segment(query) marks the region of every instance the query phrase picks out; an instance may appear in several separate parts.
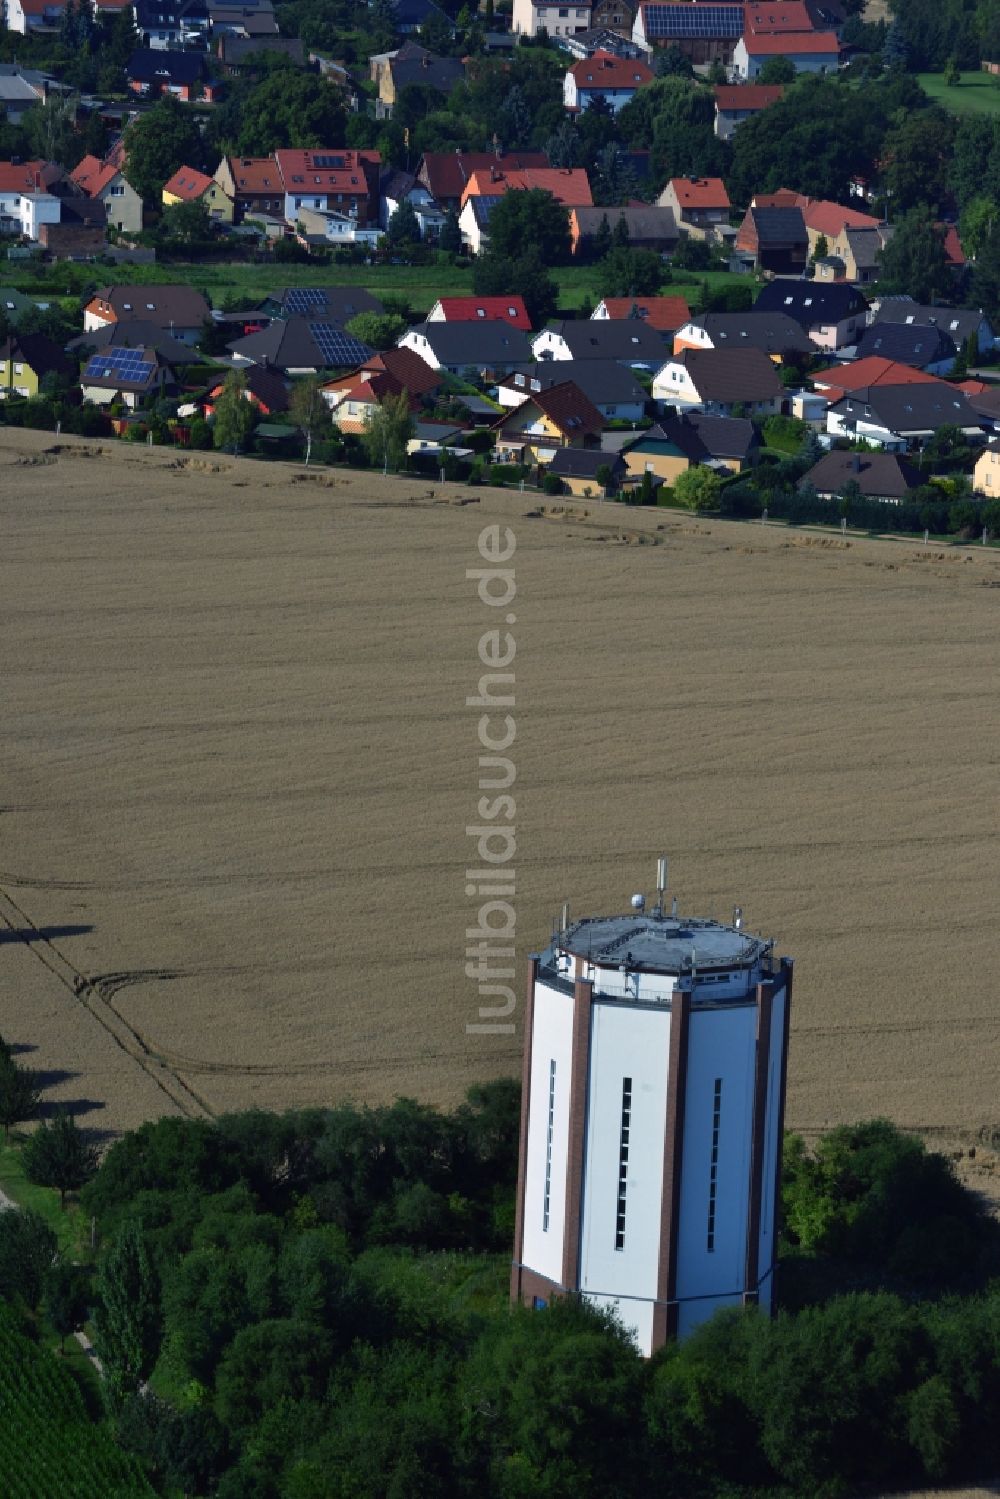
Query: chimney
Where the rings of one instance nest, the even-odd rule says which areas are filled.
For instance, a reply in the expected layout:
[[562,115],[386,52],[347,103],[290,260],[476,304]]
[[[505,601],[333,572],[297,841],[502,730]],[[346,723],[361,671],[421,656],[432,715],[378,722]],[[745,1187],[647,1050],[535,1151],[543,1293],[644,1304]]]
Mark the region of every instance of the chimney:
[[861,455],[855,452],[852,456],[851,468],[854,473],[861,473]]

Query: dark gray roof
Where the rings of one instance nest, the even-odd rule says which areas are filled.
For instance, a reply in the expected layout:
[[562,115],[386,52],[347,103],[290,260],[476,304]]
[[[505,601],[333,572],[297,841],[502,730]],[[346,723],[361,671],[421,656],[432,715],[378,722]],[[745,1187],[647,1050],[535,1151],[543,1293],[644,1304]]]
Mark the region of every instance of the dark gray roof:
[[280,54],[285,56],[296,65],[305,65],[305,52],[303,42],[297,38],[284,38],[273,36],[258,36],[242,37],[226,33],[222,37],[220,43],[220,58],[226,64],[238,64],[263,52]]
[[918,383],[895,386],[881,385],[854,392],[830,408],[835,413],[854,420],[871,421],[897,434],[917,433],[934,430],[947,425],[969,428],[981,427],[983,421],[960,390],[943,385]]
[[669,444],[678,449],[693,463],[702,463],[715,459],[737,459],[745,462],[758,441],[751,420],[693,412],[668,418],[632,438],[626,447],[655,443]]
[[631,363],[662,363],[670,347],[662,334],[639,318],[598,320],[588,319],[565,320],[551,325],[549,330],[562,338],[570,351],[572,359],[605,359]]
[[771,399],[781,394],[782,386],[776,367],[767,354],[755,347],[717,350],[685,350],[679,357],[692,376],[700,399],[729,403],[752,402]]
[[750,209],[760,245],[793,243],[805,245],[809,242],[802,210],[796,207],[767,207],[754,207]]
[[151,348],[163,359],[171,363],[193,363],[198,361],[199,355],[188,345],[173,337],[160,325],[144,319],[134,319],[114,323],[99,329],[87,332],[71,340],[66,346],[69,351],[81,351],[85,349],[101,350],[110,347]]
[[869,304],[857,288],[849,285],[811,281],[798,281],[780,278],[764,285],[754,305],[754,311],[783,312],[806,328],[820,324],[837,322],[865,310]]
[[930,306],[919,304],[906,297],[887,296],[882,298],[872,320],[876,323],[901,323],[909,325],[936,326],[951,336],[959,345],[971,335],[978,335],[981,326],[989,321],[981,310],[973,310],[942,306]]
[[434,88],[446,94],[465,78],[465,67],[460,59],[438,56],[413,43],[405,43],[388,66],[397,92],[406,86],[417,85]]
[[[427,339],[438,361],[445,366],[466,365],[476,368],[486,366],[508,368],[516,364],[528,364],[531,360],[531,350],[528,335],[499,319],[483,322],[425,322],[417,325],[410,331]],[[563,381],[571,377],[568,366],[563,373]]]
[[756,307],[753,311],[741,313],[706,313],[692,319],[692,325],[706,330],[715,348],[758,348],[770,354],[780,355],[786,352],[813,353],[815,347],[797,320],[783,312],[756,311]]
[[205,71],[205,56],[201,53],[161,48],[138,48],[131,55],[126,65],[126,73],[129,78],[142,83],[167,82],[177,85],[190,85],[201,79]]
[[343,326],[359,313],[366,312],[384,313],[384,307],[379,299],[361,287],[331,285],[333,286],[299,286],[284,288],[273,293],[261,304],[261,310],[277,317],[286,317],[298,314]]
[[232,353],[253,362],[281,370],[353,367],[361,364],[374,352],[370,347],[346,334],[340,326],[320,317],[292,315],[286,319],[274,319],[266,329],[230,343],[228,347]]
[[841,491],[847,483],[856,483],[865,496],[877,498],[901,498],[923,482],[923,476],[913,464],[895,454],[885,453],[863,453],[835,450],[824,455],[803,477],[799,484],[812,486],[821,493],[833,493]]
[[[508,372],[501,383],[529,393],[535,388],[546,389],[565,381],[567,368],[571,370],[572,379],[596,406],[612,403],[646,402],[646,392],[626,365],[607,359],[575,359],[569,364],[565,361],[542,360]],[[523,377],[524,385],[518,384],[517,376]]]
[[180,283],[149,284],[137,283],[101,287],[94,294],[94,299],[108,302],[119,320],[140,319],[154,323],[165,330],[174,327],[198,329],[210,315],[210,308],[204,297],[196,288]]
[[552,459],[547,471],[565,478],[569,477],[596,480],[597,471],[606,465],[615,477],[620,476],[624,469],[624,461],[619,453],[609,452],[598,449],[586,449],[567,447],[558,449]]
[[582,236],[592,236],[598,233],[603,219],[607,218],[609,227],[613,232],[620,218],[624,218],[631,241],[647,240],[667,242],[672,244],[678,240],[679,234],[672,209],[655,205],[645,205],[641,207],[577,207],[573,210]]
[[924,370],[930,365],[953,358],[957,351],[953,338],[939,328],[926,325],[910,325],[903,323],[884,322],[873,324],[864,331],[857,343],[857,358],[877,356]]

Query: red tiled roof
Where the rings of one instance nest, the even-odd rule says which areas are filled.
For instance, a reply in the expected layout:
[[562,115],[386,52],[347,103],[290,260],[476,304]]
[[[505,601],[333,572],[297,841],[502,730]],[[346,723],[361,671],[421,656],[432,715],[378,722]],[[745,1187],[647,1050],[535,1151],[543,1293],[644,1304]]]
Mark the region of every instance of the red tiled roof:
[[747,5],[745,11],[745,30],[752,33],[809,33],[815,31],[814,24],[804,0],[785,0],[785,3],[768,5]]
[[88,196],[92,198],[96,197],[119,175],[120,167],[109,161],[103,162],[93,155],[86,155],[70,173],[71,180]]
[[592,196],[587,171],[582,168],[528,168],[518,171],[508,171],[494,167],[487,170],[476,171],[471,176],[462,196],[463,206],[470,197],[488,195],[502,196],[508,190],[540,190],[549,192],[557,201],[567,206],[592,206]]
[[716,104],[720,111],[760,110],[770,106],[782,97],[784,90],[781,85],[762,85],[748,84],[743,86],[717,85],[715,89]]
[[227,158],[236,190],[251,193],[278,192],[283,191],[279,172],[273,157],[245,157],[233,155]]
[[495,296],[483,297],[465,296],[461,297],[443,297],[438,300],[446,322],[474,322],[478,320],[494,321],[499,319],[528,332],[533,330],[522,296]]
[[[367,194],[369,190],[368,173],[381,164],[380,152],[367,150],[361,151],[338,148],[292,149],[275,151],[274,157],[285,191],[307,190],[317,187],[336,190],[345,194]],[[331,167],[331,157],[343,162],[342,166]]]
[[790,189],[780,189],[773,193],[754,195],[751,206],[755,208],[776,207],[797,207],[801,209],[806,227],[829,238],[836,237],[844,228],[859,229],[877,229],[881,222],[878,218],[854,208],[846,207],[831,200],[819,200]]
[[598,434],[602,431],[604,423],[600,413],[589,399],[571,379],[544,390],[532,392],[528,398],[511,412],[500,418],[494,425],[500,427],[517,414],[528,404],[536,406],[566,435]]
[[575,79],[578,89],[617,89],[636,88],[652,82],[654,75],[653,71],[644,61],[626,59],[598,49],[590,58],[580,60],[569,70]]
[[731,205],[724,183],[721,178],[696,178],[683,177],[671,179],[671,184],[681,209],[690,208],[712,208],[729,209]]
[[930,383],[941,385],[947,383],[936,377],[907,365],[878,356],[870,356],[848,364],[815,372],[812,377],[813,383],[819,390],[849,391],[883,385],[923,384]]
[[691,315],[689,306],[685,298],[674,296],[658,296],[649,298],[631,297],[615,297],[602,299],[609,320],[624,320],[631,317],[633,309],[638,309],[642,321],[658,331],[673,332],[689,320]]
[[44,185],[47,163],[41,160],[32,160],[18,164],[8,161],[0,161],[0,191],[10,193],[22,191],[28,193],[37,191]]
[[164,185],[163,192],[185,202],[196,201],[213,185],[214,178],[187,166],[180,168]]
[[944,229],[944,247],[948,262],[951,265],[960,267],[966,265],[966,257],[962,246],[957,228],[954,224],[936,226]]
[[429,190],[436,199],[460,199],[473,172],[493,167],[504,169],[545,168],[549,167],[549,158],[545,152],[521,152],[505,154],[498,158],[494,153],[486,152],[429,152],[424,154],[422,169]]
[[371,357],[366,363],[365,368],[373,370],[385,370],[413,395],[421,395],[437,388],[442,382],[441,373],[433,368],[416,352],[407,348],[393,348]]
[[748,55],[782,56],[805,55],[839,55],[839,43],[835,34],[831,32],[814,32],[810,33],[745,33],[742,39]]

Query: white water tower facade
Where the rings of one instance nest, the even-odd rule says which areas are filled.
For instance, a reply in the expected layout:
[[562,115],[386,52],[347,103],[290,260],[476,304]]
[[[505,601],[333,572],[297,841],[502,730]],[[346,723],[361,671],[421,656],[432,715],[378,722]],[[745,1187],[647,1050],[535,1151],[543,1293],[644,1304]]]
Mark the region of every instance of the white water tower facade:
[[731,926],[666,911],[664,859],[657,905],[647,914],[638,895],[630,915],[565,922],[545,952],[530,959],[512,1298],[538,1307],[569,1291],[614,1308],[647,1356],[671,1337],[682,1337],[722,1306],[755,1303],[770,1311],[774,1299],[778,1198],[792,976],[791,959],[774,959],[772,942],[744,931],[738,911]]

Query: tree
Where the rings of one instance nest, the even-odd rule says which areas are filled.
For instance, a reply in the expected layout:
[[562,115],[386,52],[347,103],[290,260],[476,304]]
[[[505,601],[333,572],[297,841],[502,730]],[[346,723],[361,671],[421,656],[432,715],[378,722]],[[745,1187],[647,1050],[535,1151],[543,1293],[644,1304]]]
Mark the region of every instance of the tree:
[[200,166],[203,161],[204,147],[196,117],[171,95],[165,95],[149,110],[128,126],[123,139],[126,156],[125,177],[148,206],[160,204],[163,185],[182,165]]
[[995,226],[1000,226],[1000,206],[996,201],[984,196],[976,196],[967,202],[960,219],[960,235],[963,248],[968,256],[976,259],[989,240]]
[[248,93],[237,92],[232,102],[232,113],[220,119],[215,135],[224,126],[236,130],[236,149],[243,155],[266,155],[278,149],[325,147],[343,138],[346,118],[339,91],[320,76],[282,67],[249,89]]
[[50,1323],[61,1339],[61,1351],[65,1350],[65,1339],[83,1327],[87,1317],[90,1301],[90,1273],[82,1266],[60,1259],[51,1266],[46,1277],[43,1299],[43,1308]]
[[760,70],[757,80],[762,85],[778,85],[787,86],[795,81],[797,74],[794,64],[790,59],[784,56],[770,56]]
[[958,61],[953,53],[946,61],[943,71],[943,80],[946,86],[950,88],[959,86],[961,82],[961,74]]
[[489,222],[489,243],[491,255],[513,259],[524,254],[527,246],[534,250],[543,264],[550,266],[566,263],[570,254],[570,240],[567,208],[555,200],[550,193],[537,189],[508,191],[493,208]]
[[532,325],[539,327],[555,314],[558,294],[556,284],[546,269],[535,246],[531,246],[513,259],[495,254],[492,248],[484,255],[478,256],[473,266],[473,290],[477,295],[484,296],[513,294],[522,296]]
[[409,394],[404,390],[395,395],[387,395],[380,404],[366,415],[362,441],[373,466],[382,466],[383,472],[396,471],[405,461],[408,442],[414,431]]
[[973,268],[971,292],[976,304],[994,319],[1000,316],[1000,225],[995,220],[988,236],[981,246]]
[[463,244],[457,212],[451,207],[447,213],[441,229],[439,240],[439,248],[443,251],[454,256],[462,254]]
[[717,509],[722,482],[719,475],[709,468],[698,465],[690,467],[678,476],[674,484],[674,494],[679,503],[698,513]]
[[906,115],[885,137],[883,148],[885,184],[895,213],[921,205],[936,211],[947,193],[949,152],[956,128],[954,117],[942,110],[936,108]]
[[413,245],[419,243],[421,238],[419,222],[414,207],[407,198],[399,203],[389,220],[386,237],[391,246]]
[[39,1214],[31,1210],[7,1210],[0,1213],[0,1300],[14,1301],[20,1298],[31,1310],[37,1307],[42,1295],[46,1277],[55,1257],[57,1243],[53,1231]]
[[682,234],[672,255],[672,264],[679,269],[692,270],[706,270],[712,265],[713,253],[708,241]]
[[5,1140],[9,1141],[11,1126],[25,1122],[35,1117],[40,1103],[40,1095],[36,1072],[21,1067],[8,1057],[0,1059],[0,1121],[4,1129]]
[[391,348],[406,331],[407,325],[405,318],[395,313],[379,313],[368,311],[356,314],[345,326],[345,331],[363,343],[379,351]]
[[945,297],[952,288],[953,282],[945,248],[943,231],[934,225],[921,209],[912,209],[896,224],[894,233],[879,255],[879,287],[882,292],[908,293],[920,302],[929,303],[936,297]]
[[591,252],[595,260],[604,261],[614,248],[612,234],[607,213],[603,214],[591,243]]
[[160,233],[163,238],[170,239],[186,244],[195,244],[209,239],[211,235],[211,218],[207,204],[201,199],[186,202],[182,202],[166,207],[163,213],[160,226]]
[[314,437],[329,429],[331,425],[330,409],[322,393],[323,382],[318,375],[310,375],[296,381],[292,388],[289,403],[289,415],[291,420],[305,436],[306,442],[305,464],[309,465]]
[[664,268],[661,259],[655,252],[644,249],[632,250],[618,246],[602,260],[598,268],[598,286],[602,297],[655,296],[659,291],[662,284]]
[[78,1190],[95,1175],[99,1164],[98,1148],[88,1142],[70,1114],[60,1109],[51,1121],[43,1120],[25,1144],[22,1157],[26,1175],[34,1184],[59,1189],[61,1205],[65,1209],[66,1192]]
[[152,1371],[159,1351],[161,1332],[158,1279],[144,1241],[141,1223],[130,1221],[124,1225],[110,1247],[100,1268],[97,1281],[96,1340],[113,1397],[120,1402],[127,1394],[135,1392]]
[[690,59],[682,52],[678,46],[674,45],[658,51],[655,59],[654,70],[657,77],[677,76],[690,79],[694,79],[694,70]]
[[249,436],[255,423],[255,411],[246,393],[247,385],[246,374],[234,369],[226,375],[221,394],[215,403],[214,414],[213,439],[215,447],[222,450],[232,449],[235,456]]

